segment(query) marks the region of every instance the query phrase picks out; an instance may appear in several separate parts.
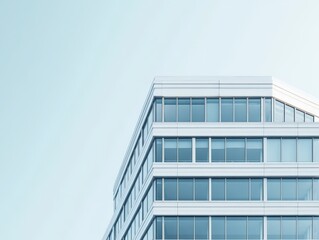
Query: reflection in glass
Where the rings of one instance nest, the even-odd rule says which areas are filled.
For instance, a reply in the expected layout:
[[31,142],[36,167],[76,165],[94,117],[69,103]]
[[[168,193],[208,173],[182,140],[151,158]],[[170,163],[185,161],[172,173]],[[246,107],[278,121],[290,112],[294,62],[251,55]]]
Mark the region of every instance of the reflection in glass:
[[212,191],[211,189],[212,195],[212,200],[225,200],[225,179],[212,179],[211,182],[212,187],[211,185]]
[[154,103],[155,107],[155,122],[161,122],[162,120],[162,100],[161,98],[157,98],[157,100],[156,98]]
[[195,200],[208,200],[208,189],[209,183],[208,179],[204,179],[205,178],[201,179],[195,179]]
[[228,99],[226,98],[222,99],[221,100],[221,122],[232,122],[233,120],[233,99],[231,98]]
[[227,200],[249,200],[249,179],[242,179],[238,178],[240,179],[226,179],[226,186],[227,196]]
[[165,99],[164,100],[164,122],[176,122],[177,118],[176,117],[176,109],[177,111],[176,103],[176,99],[174,98],[167,98]]
[[281,179],[268,179],[267,182],[267,194],[268,200],[281,200]]
[[155,162],[162,162],[162,139],[156,139],[155,142]]
[[244,162],[245,160],[245,139],[226,139],[226,161],[229,162]]
[[306,113],[305,116],[305,122],[314,122],[314,117]]
[[162,217],[157,217],[156,220],[156,240],[162,240]]
[[312,239],[312,218],[310,217],[298,217],[298,221],[297,223],[298,227],[297,228],[298,236],[298,240],[305,240]]
[[155,199],[158,200],[162,200],[162,179],[156,179],[156,194]]
[[280,217],[267,217],[267,236],[268,240],[280,240],[281,238],[281,224]]
[[283,138],[285,139],[282,139],[282,162],[296,162],[296,139],[290,138],[292,139],[287,138]]
[[197,138],[196,141],[196,162],[208,162],[208,138]]
[[211,222],[211,226],[212,232],[211,230],[212,240],[219,240],[226,239],[225,236],[225,217],[212,217]]
[[284,103],[280,102],[276,100],[275,101],[275,110],[274,108],[275,112],[274,111],[275,118],[275,122],[284,122]]
[[205,99],[203,98],[198,99],[194,98],[193,100],[192,98],[192,122],[205,122]]
[[206,120],[208,122],[219,122],[219,99],[217,98],[207,98],[206,101],[206,115],[207,113]]
[[208,224],[209,220],[208,217],[195,217],[195,240],[207,240],[208,238],[208,232],[209,228]]
[[282,200],[296,200],[297,198],[297,188],[296,179],[282,179],[282,185],[281,189],[282,193]]
[[261,99],[258,98],[254,99],[255,98],[252,98],[248,99],[248,121],[251,122],[260,122],[261,120]]
[[179,98],[178,101],[178,122],[190,122],[190,99],[188,98]]
[[179,138],[178,141],[178,161],[181,162],[192,162],[192,139],[190,138]]
[[247,225],[246,227],[247,222],[246,221],[246,217],[227,217],[227,239],[237,239],[241,240],[246,239],[246,231]]
[[272,120],[272,99],[270,98],[266,98],[264,104],[265,102],[264,110],[265,108],[264,112],[265,110],[264,115],[264,121],[267,122],[271,122]]
[[193,239],[194,237],[194,217],[179,217],[179,239]]
[[246,122],[247,120],[247,99],[243,98],[235,98],[234,102],[235,104],[235,122]]
[[296,233],[297,228],[296,223],[296,217],[283,217],[282,220],[282,226],[281,224],[282,232],[282,239],[285,240],[289,240],[296,239],[297,234]]
[[225,162],[225,139],[212,139],[211,142],[211,152],[212,162]]
[[263,198],[263,180],[261,179],[251,179],[251,184],[250,199],[255,201],[258,200],[262,200]]
[[168,178],[164,179],[164,200],[177,200],[177,179],[171,179]]
[[285,106],[285,122],[294,122],[294,108],[290,106],[286,105]]
[[312,200],[312,189],[313,191],[312,183],[312,179],[298,179],[298,200]]
[[295,111],[295,122],[304,122],[305,120],[305,116],[304,112],[301,111],[297,109]]
[[297,160],[299,162],[312,162],[312,139],[298,139],[297,144],[297,155],[298,153]]
[[281,154],[281,143],[280,139],[267,139],[267,162],[280,162]]
[[247,161],[250,162],[262,162],[262,152],[263,154],[262,147],[262,139],[247,139]]
[[177,160],[177,139],[173,138],[171,139],[164,139],[164,162],[176,162]]
[[258,240],[262,240],[263,238],[263,218],[261,217],[248,217],[248,225],[247,227],[248,239]]
[[319,162],[319,140],[318,138],[314,138],[313,141],[313,162]]
[[178,193],[179,191],[178,198],[180,200],[193,200],[193,180],[192,178],[188,179],[180,178],[178,181]]
[[177,238],[177,218],[175,217],[164,217],[164,239],[176,240]]

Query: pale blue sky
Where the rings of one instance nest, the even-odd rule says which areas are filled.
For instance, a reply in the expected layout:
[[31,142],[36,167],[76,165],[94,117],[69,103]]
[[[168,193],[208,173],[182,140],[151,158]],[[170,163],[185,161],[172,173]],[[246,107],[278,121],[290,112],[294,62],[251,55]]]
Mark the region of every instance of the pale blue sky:
[[151,0],[95,0],[57,0],[53,1],[37,0],[22,1],[12,0],[0,0],[0,239],[51,240],[100,240],[109,222],[113,211],[112,192],[114,182],[153,77],[157,75],[273,75],[319,97],[319,13],[319,1],[295,0],[163,0],[159,1]]

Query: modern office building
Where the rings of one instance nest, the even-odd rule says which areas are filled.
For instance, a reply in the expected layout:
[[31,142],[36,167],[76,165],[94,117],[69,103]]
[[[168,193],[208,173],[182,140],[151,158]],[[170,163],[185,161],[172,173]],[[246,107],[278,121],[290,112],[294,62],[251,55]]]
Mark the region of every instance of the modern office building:
[[158,77],[154,81],[149,92],[133,136],[114,186],[114,214],[103,240],[199,239],[203,240],[228,239],[319,239],[319,101],[305,93],[271,77]]

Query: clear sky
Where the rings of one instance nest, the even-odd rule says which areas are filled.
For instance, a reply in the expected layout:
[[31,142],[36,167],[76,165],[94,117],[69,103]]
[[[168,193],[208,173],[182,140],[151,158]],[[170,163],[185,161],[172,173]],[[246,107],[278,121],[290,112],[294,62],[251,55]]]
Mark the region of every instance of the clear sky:
[[113,212],[112,191],[114,182],[152,80],[156,75],[272,75],[312,94],[319,97],[319,0],[124,0],[27,0],[0,0],[0,239],[9,240],[23,239],[28,240],[101,240]]

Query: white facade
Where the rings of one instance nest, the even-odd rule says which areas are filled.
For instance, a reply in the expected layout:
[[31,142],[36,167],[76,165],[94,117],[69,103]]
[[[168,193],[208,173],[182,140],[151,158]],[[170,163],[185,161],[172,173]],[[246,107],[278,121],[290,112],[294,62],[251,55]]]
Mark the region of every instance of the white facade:
[[[109,240],[122,239],[206,239],[217,239],[215,232],[215,220],[224,224],[224,239],[235,237],[247,239],[288,239],[315,239],[319,234],[319,183],[319,130],[318,126],[319,106],[318,100],[271,77],[159,77],[154,80],[133,136],[114,186],[114,200],[115,204],[114,215],[103,239]],[[196,226],[195,216],[205,216],[208,224],[207,232],[200,233]],[[250,233],[250,217],[257,217],[262,226],[259,233]],[[232,186],[247,186],[247,199],[236,199],[236,189]],[[193,199],[187,199],[180,190],[184,180],[192,189]],[[204,199],[196,200],[196,183],[198,179],[203,179],[204,193],[198,192]],[[195,221],[193,230],[183,235],[183,227],[189,221]],[[246,233],[230,229],[230,225],[236,229],[237,223],[246,226]],[[166,222],[166,218],[177,224],[176,231]],[[224,184],[225,190],[213,188],[217,182]],[[168,192],[168,186],[174,186],[176,181],[176,197],[172,191]],[[271,224],[280,222],[280,229],[271,229]],[[259,184],[258,190],[252,190],[255,179]],[[254,191],[261,191],[256,200],[252,195]],[[220,191],[224,191],[224,199],[217,199]],[[179,147],[182,140],[191,147]],[[214,148],[217,143],[223,143],[223,148]],[[155,98],[162,102],[159,106],[154,103]],[[279,185],[279,192],[270,188]],[[185,155],[185,159],[180,161],[178,157]],[[291,225],[295,226],[295,230],[286,227]],[[168,183],[167,179],[172,179],[172,185]],[[184,99],[185,105],[178,105]],[[214,111],[211,106],[219,106]],[[166,104],[166,98],[172,102]],[[169,143],[177,147],[168,147]],[[244,183],[235,183],[240,179]],[[179,121],[182,117],[187,120]],[[290,190],[287,186],[293,186]]]

